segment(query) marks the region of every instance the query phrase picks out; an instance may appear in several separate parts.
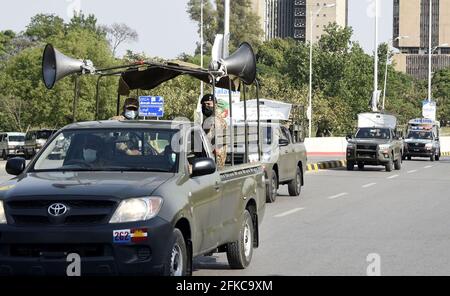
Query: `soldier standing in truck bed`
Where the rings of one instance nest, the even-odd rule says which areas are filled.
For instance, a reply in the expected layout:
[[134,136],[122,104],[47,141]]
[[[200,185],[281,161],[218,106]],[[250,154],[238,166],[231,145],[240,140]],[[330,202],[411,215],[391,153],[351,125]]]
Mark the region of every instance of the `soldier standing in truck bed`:
[[202,98],[201,102],[202,108],[202,112],[204,116],[203,128],[208,138],[212,145],[214,153],[216,157],[216,162],[218,169],[224,168],[227,154],[227,150],[225,138],[226,133],[227,125],[225,118],[227,109],[226,105],[221,101],[218,103],[216,98],[211,94],[207,94]]

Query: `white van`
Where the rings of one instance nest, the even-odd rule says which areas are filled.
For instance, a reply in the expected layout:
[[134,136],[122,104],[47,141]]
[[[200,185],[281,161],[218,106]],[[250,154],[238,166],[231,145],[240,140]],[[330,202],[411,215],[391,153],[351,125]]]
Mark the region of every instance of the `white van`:
[[3,159],[6,160],[11,156],[23,155],[24,153],[23,146],[24,148],[25,142],[25,133],[20,133],[12,132],[10,133],[0,133],[0,152]]

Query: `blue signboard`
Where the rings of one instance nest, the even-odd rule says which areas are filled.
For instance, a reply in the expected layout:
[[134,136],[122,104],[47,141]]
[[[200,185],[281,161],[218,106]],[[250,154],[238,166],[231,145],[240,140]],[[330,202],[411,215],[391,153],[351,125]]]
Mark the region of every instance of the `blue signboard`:
[[155,96],[142,96],[140,97],[139,98],[139,116],[142,117],[163,117],[164,115],[164,99],[163,97]]

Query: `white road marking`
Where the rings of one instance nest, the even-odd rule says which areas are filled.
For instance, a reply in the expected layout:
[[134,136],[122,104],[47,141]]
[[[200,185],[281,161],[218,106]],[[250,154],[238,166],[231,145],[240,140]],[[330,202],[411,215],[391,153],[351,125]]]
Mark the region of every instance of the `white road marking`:
[[341,193],[333,196],[327,198],[329,199],[330,200],[331,200],[346,196],[349,194],[347,193]]
[[409,174],[415,173],[419,170],[412,170],[410,171],[406,172]]
[[387,178],[388,179],[393,179],[399,177],[399,175],[394,175]]
[[363,184],[362,188],[368,188],[376,185],[378,183],[372,183],[364,185]]
[[427,165],[429,166],[425,166],[424,169],[429,169],[435,167],[431,165]]
[[300,211],[304,210],[304,208],[298,208],[291,210],[277,215],[273,217],[278,218],[280,218],[285,217],[289,215],[291,215]]

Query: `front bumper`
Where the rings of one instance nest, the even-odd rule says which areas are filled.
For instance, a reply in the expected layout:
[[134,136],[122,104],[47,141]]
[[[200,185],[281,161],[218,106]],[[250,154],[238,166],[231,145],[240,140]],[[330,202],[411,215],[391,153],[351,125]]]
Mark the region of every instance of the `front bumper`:
[[10,155],[23,155],[24,153],[24,148],[19,147],[17,148],[9,148],[7,149],[7,153],[8,157]]
[[[68,267],[71,262],[67,262],[67,255],[75,253],[81,257],[81,276],[100,275],[156,275],[161,274],[164,263],[168,256],[173,228],[170,223],[157,217],[149,221],[115,225],[110,224],[106,225],[85,227],[66,227],[62,226],[46,227],[21,227],[10,225],[0,225],[0,275],[47,275],[66,276]],[[113,234],[114,230],[141,229],[147,230],[147,238],[125,243],[113,243]]]
[[388,164],[391,159],[391,155],[383,152],[379,150],[374,151],[376,150],[371,151],[367,150],[347,149],[347,153],[346,156],[347,162],[362,163],[366,165],[384,165]]

